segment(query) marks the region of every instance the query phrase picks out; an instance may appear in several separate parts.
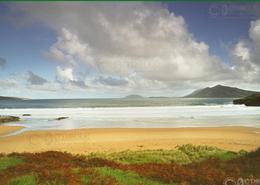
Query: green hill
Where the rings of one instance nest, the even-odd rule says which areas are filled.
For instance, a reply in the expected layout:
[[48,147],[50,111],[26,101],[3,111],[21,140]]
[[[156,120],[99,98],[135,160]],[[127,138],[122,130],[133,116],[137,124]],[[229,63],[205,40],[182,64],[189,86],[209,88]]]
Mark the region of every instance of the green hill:
[[259,93],[243,98],[234,100],[233,103],[236,104],[245,104],[247,106],[260,106],[260,93]]

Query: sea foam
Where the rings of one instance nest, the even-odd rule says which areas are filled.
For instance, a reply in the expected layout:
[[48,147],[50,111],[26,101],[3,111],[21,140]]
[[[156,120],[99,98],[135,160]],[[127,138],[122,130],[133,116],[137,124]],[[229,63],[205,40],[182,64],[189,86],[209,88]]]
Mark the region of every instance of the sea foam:
[[[98,108],[48,108],[40,109],[42,108],[30,109],[0,109],[1,115],[11,115],[18,116],[22,118],[21,122],[9,123],[9,125],[18,125],[26,127],[26,130],[66,129],[85,128],[145,128],[164,128],[187,127],[197,127],[220,126],[241,126],[260,127],[260,107],[248,107],[241,105],[233,105],[230,104],[226,105],[196,106],[189,106],[145,107],[120,107]],[[54,119],[65,115],[68,119],[61,120],[59,121]],[[32,116],[25,117],[21,116],[24,114],[29,114]]]

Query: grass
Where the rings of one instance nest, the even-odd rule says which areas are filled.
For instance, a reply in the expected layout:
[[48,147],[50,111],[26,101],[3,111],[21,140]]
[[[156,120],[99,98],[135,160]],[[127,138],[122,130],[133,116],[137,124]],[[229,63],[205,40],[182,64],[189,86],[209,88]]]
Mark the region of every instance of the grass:
[[187,164],[192,162],[196,162],[207,159],[212,157],[223,160],[229,160],[246,154],[246,151],[241,151],[237,153],[220,149],[215,147],[201,146],[195,146],[188,144],[186,145],[178,146],[174,149],[170,150],[148,150],[132,151],[128,150],[120,152],[114,153],[94,153],[89,155],[90,158],[97,157],[104,158],[110,160],[112,160],[126,164],[135,164],[156,163],[170,163]]
[[33,175],[24,175],[26,176],[17,177],[11,180],[8,185],[36,185],[36,177]]
[[137,185],[141,184],[148,185],[165,185],[165,183],[154,181],[144,177],[142,177],[137,174],[133,172],[120,170],[119,169],[115,169],[107,167],[101,167],[103,168],[99,168],[98,170],[102,175],[107,176],[111,176],[115,178],[119,185]]
[[14,157],[4,156],[2,157],[0,157],[0,170],[3,170],[10,167],[15,166],[24,162],[23,161],[21,158]]
[[90,180],[90,177],[88,176],[84,176],[81,178],[83,185],[88,185]]
[[172,150],[154,150],[132,151],[127,151],[116,153],[97,153],[86,156],[82,155],[73,155],[68,153],[62,152],[51,151],[39,153],[15,153],[7,155],[0,154],[0,185],[142,185],[184,185],[216,185],[223,184],[223,180],[228,177],[256,178],[260,178],[260,148],[253,152],[247,152],[243,151],[237,152],[231,152],[213,147],[203,146],[184,145],[179,146]]

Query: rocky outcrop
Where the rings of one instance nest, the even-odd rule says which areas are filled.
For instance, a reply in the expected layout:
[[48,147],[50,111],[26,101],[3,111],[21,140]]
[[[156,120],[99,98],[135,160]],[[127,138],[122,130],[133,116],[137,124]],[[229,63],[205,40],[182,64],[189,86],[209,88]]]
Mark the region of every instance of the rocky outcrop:
[[54,120],[62,120],[70,118],[68,117],[59,117]]
[[20,120],[20,118],[15,116],[0,116],[0,124],[3,123],[11,122],[15,122]]

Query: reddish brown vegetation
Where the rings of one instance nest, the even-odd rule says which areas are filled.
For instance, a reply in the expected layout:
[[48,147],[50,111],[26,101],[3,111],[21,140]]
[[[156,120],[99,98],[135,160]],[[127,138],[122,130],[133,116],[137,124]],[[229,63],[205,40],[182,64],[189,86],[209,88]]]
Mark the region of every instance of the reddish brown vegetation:
[[155,180],[164,182],[169,183],[176,182],[182,184],[191,184],[214,185],[223,184],[224,179],[228,177],[232,177],[236,178],[241,177],[260,177],[260,148],[258,150],[247,155],[242,157],[227,161],[223,161],[219,159],[208,159],[198,163],[192,163],[187,165],[171,164],[135,164],[125,165],[112,161],[101,159],[94,159],[88,160],[88,165],[95,167],[109,167],[117,169],[133,171],[137,173],[142,176],[148,177]]
[[20,120],[20,118],[15,116],[0,116],[0,123],[15,122]]
[[55,182],[58,184],[59,183],[75,185],[81,184],[78,179],[72,171],[72,169],[74,166],[72,159],[75,158],[71,155],[66,153],[54,152],[46,152],[33,154],[28,153],[20,154],[11,154],[11,156],[17,156],[25,159],[26,163],[1,171],[0,172],[0,177],[1,181],[0,184],[6,185],[12,177],[24,175],[33,173],[37,175],[37,179],[39,185],[48,183],[51,184]]
[[[224,179],[227,177],[260,177],[260,148],[258,150],[242,157],[227,161],[225,161],[214,159],[208,159],[198,163],[192,163],[187,165],[171,164],[128,164],[128,165],[119,163],[112,161],[99,158],[86,159],[84,156],[74,156],[68,153],[54,152],[35,153],[35,154],[28,153],[18,154],[16,153],[9,155],[24,158],[25,163],[0,171],[0,185],[7,185],[9,180],[14,177],[34,173],[37,177],[37,184],[44,185],[47,181],[50,184],[59,183],[71,185],[77,185],[82,184],[82,176],[90,176],[88,184],[93,185],[117,185],[116,180],[112,177],[106,177],[99,174],[95,167],[109,167],[111,168],[132,171],[142,176],[159,181],[167,183],[176,182],[180,184],[217,185],[222,184]],[[78,173],[73,172],[74,168],[80,169]]]
[[210,159],[197,163],[192,163],[187,165],[169,164],[153,164],[131,165],[127,168],[134,171],[143,176],[149,177],[154,179],[168,183],[173,182],[181,183],[198,184],[209,185],[207,184],[214,185],[223,184],[224,179],[228,177],[238,178],[239,177],[260,177],[260,148],[257,151],[245,156],[241,157],[228,161],[222,161],[218,159]]

